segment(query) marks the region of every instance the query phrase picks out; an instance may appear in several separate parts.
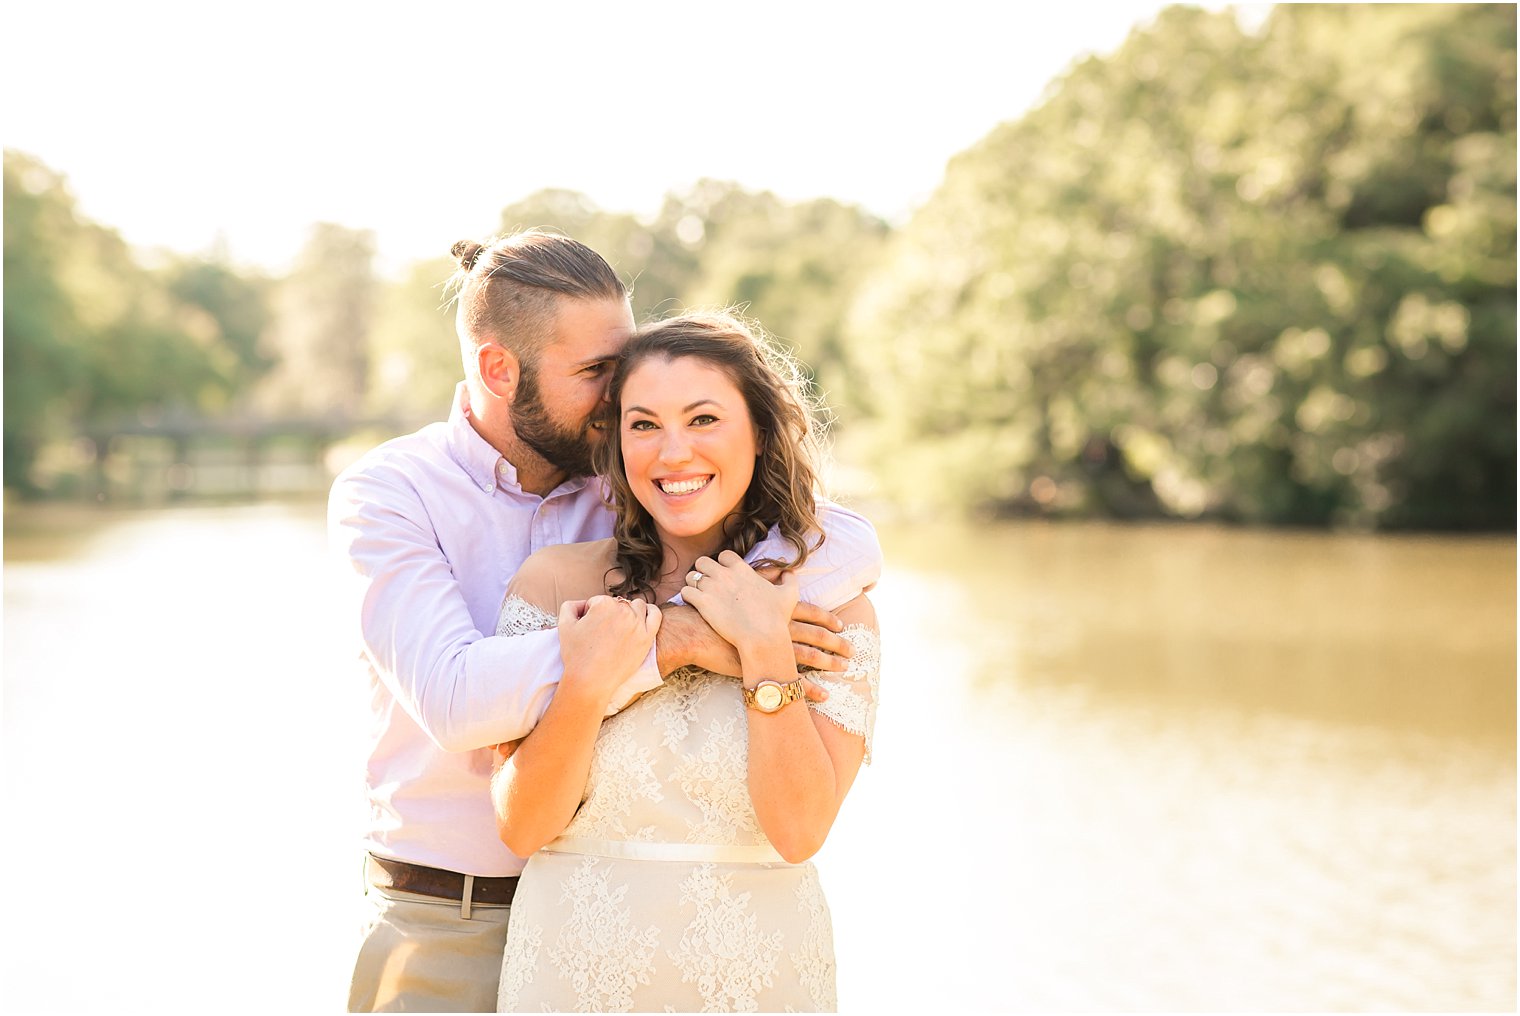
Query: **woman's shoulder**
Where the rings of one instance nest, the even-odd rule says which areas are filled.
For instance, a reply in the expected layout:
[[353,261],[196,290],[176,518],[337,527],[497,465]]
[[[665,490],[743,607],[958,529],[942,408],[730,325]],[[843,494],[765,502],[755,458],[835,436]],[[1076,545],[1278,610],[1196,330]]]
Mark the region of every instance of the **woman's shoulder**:
[[584,599],[606,591],[605,574],[615,561],[615,543],[609,539],[547,546],[535,551],[524,563],[509,584],[508,593],[547,609],[557,610],[558,605],[568,600]]
[[524,568],[541,568],[588,567],[613,561],[615,554],[615,542],[611,537],[605,539],[545,546],[533,552],[524,564]]

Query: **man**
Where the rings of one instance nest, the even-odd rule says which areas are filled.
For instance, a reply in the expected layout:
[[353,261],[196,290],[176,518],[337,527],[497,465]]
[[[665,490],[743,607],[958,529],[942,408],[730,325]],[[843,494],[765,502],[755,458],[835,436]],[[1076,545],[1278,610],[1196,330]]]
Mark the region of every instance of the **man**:
[[[492,635],[507,583],[531,552],[545,545],[603,538],[612,530],[600,483],[589,478],[593,415],[603,400],[608,372],[634,327],[626,290],[606,262],[583,244],[555,234],[529,230],[490,245],[455,244],[460,264],[457,317],[465,371],[449,420],[380,446],[338,477],[329,501],[331,543],[351,568],[363,663],[369,677],[373,727],[367,773],[370,818],[366,837],[369,919],[350,987],[350,1011],[494,1011],[509,905],[523,864],[499,842],[488,790],[495,744],[523,737],[546,708],[561,671],[557,635],[553,630],[507,639]],[[828,538],[799,575],[804,600],[839,604],[874,583],[881,562],[873,531],[865,520],[837,508],[829,513]],[[690,607],[666,608],[655,648],[613,702],[619,708],[686,663],[735,674],[737,661]],[[832,652],[848,652],[832,615],[804,603],[793,621],[799,663],[830,670],[844,669]],[[785,551],[767,540],[751,556]]]

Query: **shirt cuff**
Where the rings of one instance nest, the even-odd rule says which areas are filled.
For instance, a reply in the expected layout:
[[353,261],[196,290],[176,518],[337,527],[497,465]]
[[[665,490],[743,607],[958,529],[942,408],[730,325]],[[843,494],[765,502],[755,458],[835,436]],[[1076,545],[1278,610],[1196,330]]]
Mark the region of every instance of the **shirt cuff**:
[[655,649],[652,645],[650,650],[643,663],[637,671],[614,691],[605,715],[610,716],[622,710],[643,694],[662,686],[663,681],[658,668]]

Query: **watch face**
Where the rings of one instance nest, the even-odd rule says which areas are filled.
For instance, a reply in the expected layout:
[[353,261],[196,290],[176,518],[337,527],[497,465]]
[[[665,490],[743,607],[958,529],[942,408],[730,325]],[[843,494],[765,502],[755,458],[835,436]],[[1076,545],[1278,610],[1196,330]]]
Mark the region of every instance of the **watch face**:
[[757,688],[755,695],[758,706],[764,710],[773,710],[780,707],[782,695],[781,689],[774,683],[763,685]]

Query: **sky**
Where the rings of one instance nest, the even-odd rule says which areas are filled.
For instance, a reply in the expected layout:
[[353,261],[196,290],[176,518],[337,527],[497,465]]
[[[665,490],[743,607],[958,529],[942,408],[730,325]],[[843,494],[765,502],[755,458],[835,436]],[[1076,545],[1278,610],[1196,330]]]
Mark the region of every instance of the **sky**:
[[163,2],[46,4],[33,0],[3,15],[8,40],[0,71],[3,145],[35,155],[66,177],[82,211],[142,248],[206,254],[219,243],[237,264],[282,271],[318,220],[375,230],[382,272],[445,253],[455,239],[490,235],[503,207],[545,186],[580,190],[603,209],[653,215],[665,194],[711,176],[795,200],[833,196],[900,223],[934,191],[949,158],[1036,104],[1046,85],[1082,54],[1110,52],[1165,4],[1136,0],[1040,5],[954,0],[860,3],[772,0],[762,5],[684,2],[533,4],[463,0],[440,4],[285,2],[238,5]]

